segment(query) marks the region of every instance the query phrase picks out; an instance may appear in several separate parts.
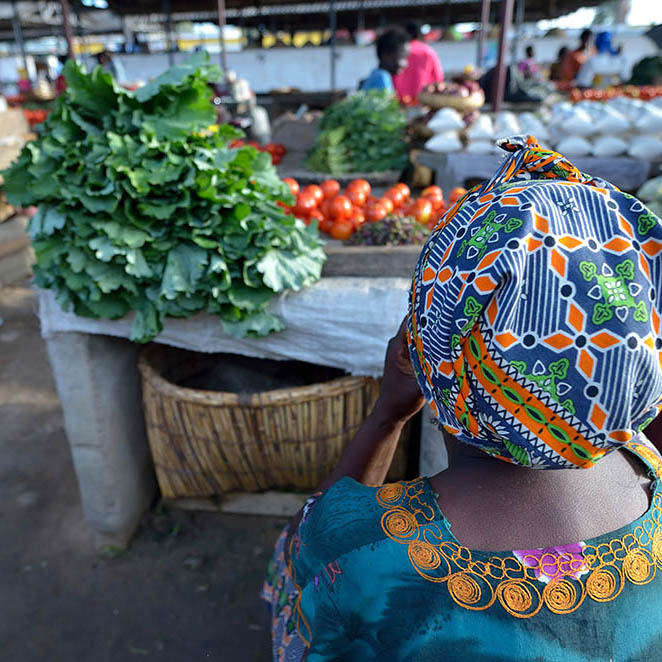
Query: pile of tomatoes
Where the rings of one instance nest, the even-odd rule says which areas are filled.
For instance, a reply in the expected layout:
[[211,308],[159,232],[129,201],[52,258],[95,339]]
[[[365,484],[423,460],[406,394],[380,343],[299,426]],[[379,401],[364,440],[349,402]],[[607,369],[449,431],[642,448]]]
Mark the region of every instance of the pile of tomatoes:
[[244,145],[253,147],[259,151],[269,153],[271,157],[273,165],[279,165],[286,153],[286,149],[281,143],[270,143],[262,145],[256,141],[251,141],[235,140],[230,143],[230,148],[238,148],[244,146]]
[[24,109],[23,113],[31,128],[32,127],[43,122],[47,117],[50,111],[41,109]]
[[[412,199],[409,187],[401,182],[386,191],[382,197],[378,198],[373,195],[370,183],[363,179],[357,179],[350,182],[343,192],[338,180],[330,179],[322,182],[318,185],[310,185],[300,189],[298,182],[290,177],[283,180],[297,200],[293,206],[282,205],[285,210],[309,224],[313,220],[317,221],[319,230],[328,234],[335,239],[347,239],[365,223],[372,223],[380,221],[392,214],[412,217],[422,224],[432,228],[447,209],[442,189],[436,185],[426,188],[418,199]],[[465,189],[457,188],[452,191],[449,198],[450,205],[465,193]]]
[[613,86],[605,89],[583,89],[575,88],[570,91],[570,101],[577,102],[583,100],[604,101],[623,96],[626,97],[640,99],[644,101],[648,101],[662,96],[662,86],[642,86],[627,85],[618,87]]

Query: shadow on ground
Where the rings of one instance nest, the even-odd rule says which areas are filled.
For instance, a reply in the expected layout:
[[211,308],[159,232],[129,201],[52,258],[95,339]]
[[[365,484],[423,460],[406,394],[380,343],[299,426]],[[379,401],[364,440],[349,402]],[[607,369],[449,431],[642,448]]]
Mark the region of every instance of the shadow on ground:
[[268,608],[257,598],[268,560],[284,519],[166,510],[157,505],[145,517],[131,549],[115,559],[101,559],[95,555],[84,523],[74,474],[44,343],[40,338],[34,298],[28,287],[0,289],[0,530],[2,537],[0,568],[0,659],[24,662],[118,662],[148,660],[171,662],[220,661],[265,662],[270,659]]

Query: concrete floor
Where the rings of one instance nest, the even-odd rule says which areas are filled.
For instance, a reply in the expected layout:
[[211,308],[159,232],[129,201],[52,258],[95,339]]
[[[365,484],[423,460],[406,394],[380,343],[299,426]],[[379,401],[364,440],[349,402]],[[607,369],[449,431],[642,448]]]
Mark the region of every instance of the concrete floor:
[[0,289],[0,527],[0,660],[15,662],[119,662],[145,660],[188,662],[207,660],[249,662],[270,660],[269,612],[258,596],[274,541],[285,519],[167,510],[156,504],[145,517],[131,549],[114,560],[96,557],[82,515],[75,476],[63,428],[62,416],[35,311],[35,300],[28,286]]

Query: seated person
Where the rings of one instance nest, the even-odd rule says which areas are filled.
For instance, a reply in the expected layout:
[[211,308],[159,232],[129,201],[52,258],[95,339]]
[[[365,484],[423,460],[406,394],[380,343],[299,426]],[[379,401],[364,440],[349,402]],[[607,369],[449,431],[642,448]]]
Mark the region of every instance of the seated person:
[[[447,212],[424,246],[413,276],[408,315],[388,347],[380,397],[334,471],[280,537],[264,591],[272,609],[273,659],[291,662],[354,661],[652,662],[660,659],[662,627],[662,457],[642,433],[662,409],[662,287],[662,221],[633,198],[604,181],[584,174],[559,154],[540,148],[533,138],[519,137],[500,142],[508,155],[491,180],[468,192]],[[427,403],[449,450],[449,468],[433,476],[382,485],[403,427]]]
[[394,28],[383,33],[376,41],[376,52],[379,64],[360,85],[360,91],[375,90],[383,90],[394,94],[393,76],[397,74],[407,66],[409,51],[409,41],[405,31]]

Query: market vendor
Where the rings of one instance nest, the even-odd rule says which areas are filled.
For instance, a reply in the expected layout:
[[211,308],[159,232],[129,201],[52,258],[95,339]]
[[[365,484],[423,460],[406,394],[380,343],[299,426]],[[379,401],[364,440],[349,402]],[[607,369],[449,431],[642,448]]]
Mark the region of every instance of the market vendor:
[[590,29],[584,29],[581,34],[579,47],[566,53],[561,64],[560,79],[560,87],[568,87],[572,84],[581,68],[591,54],[593,34]]
[[374,90],[381,90],[391,93],[395,92],[392,78],[407,67],[410,46],[406,32],[396,28],[392,28],[379,36],[376,42],[376,50],[378,65],[365,80],[361,82],[359,87],[361,91]]
[[[662,408],[661,324],[662,222],[639,202],[604,181],[582,173],[561,155],[539,147],[533,138],[514,138],[500,143],[508,156],[491,180],[469,192],[450,209],[425,244],[414,274],[407,318],[388,347],[379,399],[338,465],[279,539],[264,592],[273,609],[273,660],[537,660],[541,662],[602,662],[606,660],[658,660],[662,621],[662,457],[642,433]],[[402,428],[427,402],[449,449],[449,468],[435,476],[383,485]]]
[[420,92],[429,84],[444,82],[444,72],[437,53],[428,45],[422,41],[419,24],[411,22],[406,25],[406,31],[410,38],[410,49],[406,68],[400,73],[393,77],[393,81],[396,93],[401,100],[409,99],[415,100]]

